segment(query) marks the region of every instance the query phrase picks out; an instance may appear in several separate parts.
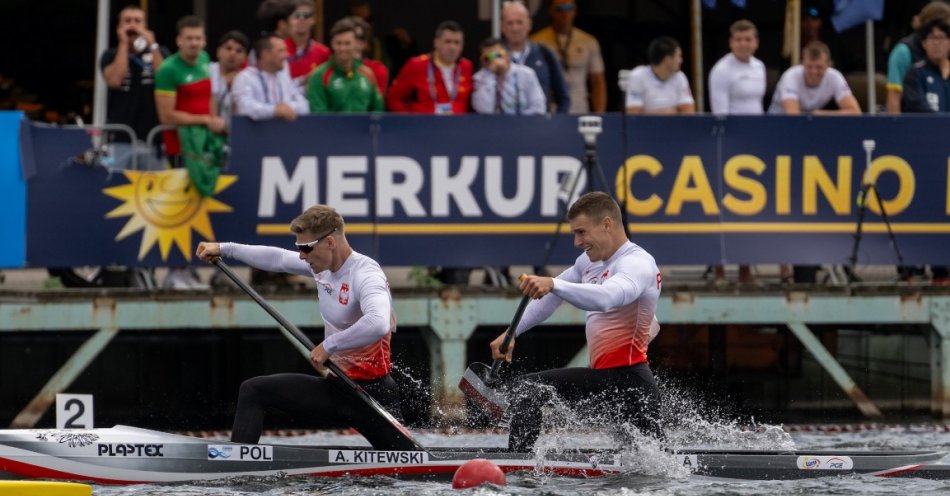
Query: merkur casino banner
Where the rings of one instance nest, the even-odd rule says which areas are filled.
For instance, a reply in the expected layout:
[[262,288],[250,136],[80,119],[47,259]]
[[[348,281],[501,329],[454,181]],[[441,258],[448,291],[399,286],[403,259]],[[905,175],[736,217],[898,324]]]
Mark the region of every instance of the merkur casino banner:
[[[603,132],[597,139],[597,164],[587,163],[576,117],[344,115],[303,117],[294,122],[234,120],[230,143],[230,159],[211,196],[202,197],[191,187],[185,170],[137,171],[84,163],[76,158],[93,146],[86,131],[26,125],[20,130],[21,166],[25,180],[25,264],[30,266],[161,265],[192,262],[196,244],[208,239],[293,247],[288,222],[309,205],[322,202],[334,206],[347,220],[347,234],[356,249],[377,258],[383,265],[531,265],[541,262],[547,242],[556,239],[552,264],[568,264],[578,255],[566,224],[555,238],[554,231],[569,201],[592,188],[609,191],[623,204],[632,240],[650,250],[661,264],[766,263],[825,264],[846,263],[851,251],[863,177],[877,187],[870,197],[858,259],[862,264],[894,264],[896,260],[878,204],[885,208],[906,263],[950,264],[950,141],[941,136],[950,120],[944,117],[640,117],[604,116]],[[866,139],[876,143],[869,162],[862,144]]]

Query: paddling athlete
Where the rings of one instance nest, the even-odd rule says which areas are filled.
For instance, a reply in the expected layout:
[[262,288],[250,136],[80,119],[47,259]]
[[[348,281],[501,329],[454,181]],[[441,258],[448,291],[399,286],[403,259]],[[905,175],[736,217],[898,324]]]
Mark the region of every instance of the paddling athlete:
[[[314,205],[293,220],[289,228],[296,236],[296,251],[273,247],[228,243],[200,242],[197,248],[197,257],[209,262],[218,257],[233,258],[261,270],[311,276],[317,282],[319,307],[325,326],[325,339],[311,351],[310,360],[318,371],[325,370],[324,363],[330,358],[353,380],[394,416],[401,418],[397,385],[391,377],[390,339],[397,326],[388,282],[382,269],[376,261],[353,250],[346,239],[343,219],[331,206]],[[329,429],[356,428],[376,449],[385,449],[388,439],[375,415],[369,414],[363,402],[330,382],[340,380],[332,375],[321,377],[305,374],[284,373],[248,379],[241,384],[231,438],[233,442],[256,444],[260,439],[265,412],[281,411],[297,418],[316,419],[320,427]]]
[[[546,320],[564,300],[586,312],[586,338],[590,353],[590,368],[560,368],[520,376],[512,389],[509,446],[510,451],[526,452],[531,450],[541,430],[542,408],[555,394],[575,410],[621,422],[630,421],[644,434],[662,438],[663,434],[658,422],[661,398],[646,357],[649,341],[659,328],[655,321],[655,310],[660,292],[661,276],[653,257],[642,248],[628,240],[623,229],[619,207],[612,197],[602,192],[592,192],[582,196],[569,208],[568,215],[575,246],[584,250],[573,265],[556,277],[524,276],[519,287],[531,299],[515,332],[517,336]],[[511,361],[514,339],[506,354],[500,353],[504,333],[490,344],[493,358]]]

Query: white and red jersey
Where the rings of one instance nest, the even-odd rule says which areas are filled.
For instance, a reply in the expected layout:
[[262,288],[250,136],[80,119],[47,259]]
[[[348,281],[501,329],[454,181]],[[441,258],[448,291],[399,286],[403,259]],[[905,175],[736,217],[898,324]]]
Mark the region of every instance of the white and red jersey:
[[317,284],[319,305],[325,328],[324,349],[332,355],[332,359],[351,379],[374,379],[390,373],[391,367],[390,338],[396,327],[396,317],[392,304],[392,299],[387,279],[379,264],[371,258],[354,251],[336,272],[327,270],[314,274],[307,263],[300,259],[297,252],[274,247],[245,245],[234,243],[221,243],[221,252],[223,256],[237,259],[252,266],[266,271],[285,272],[312,276]]
[[661,275],[653,257],[637,244],[627,241],[606,261],[592,262],[586,253],[578,257],[573,265],[555,278],[553,292],[529,304],[516,331],[517,336],[547,319],[564,300],[586,312],[586,336],[592,369],[600,369],[633,365],[647,361],[648,344],[658,330],[655,320],[655,312],[661,289]]

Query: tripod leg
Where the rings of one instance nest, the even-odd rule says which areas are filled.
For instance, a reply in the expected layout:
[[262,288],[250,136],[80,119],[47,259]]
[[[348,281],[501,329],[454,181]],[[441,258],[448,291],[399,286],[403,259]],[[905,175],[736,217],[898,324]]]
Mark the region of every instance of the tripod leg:
[[851,256],[849,258],[849,265],[844,269],[849,282],[858,282],[859,280],[855,274],[855,270],[859,248],[862,237],[863,224],[867,208],[867,195],[870,189],[870,185],[863,185],[858,196],[858,215]]
[[[576,175],[570,188],[567,199],[563,205],[558,201],[558,222],[552,236],[546,244],[545,249],[545,254],[542,263],[537,267],[542,268],[546,267],[553,252],[554,247],[560,234],[560,230],[564,223],[564,217],[566,213],[566,206],[573,197],[576,192],[580,180],[582,169]],[[591,180],[588,172],[588,181]]]
[[875,187],[872,185],[868,187],[869,192],[873,190],[879,208],[887,229],[888,235],[895,252],[899,266],[904,266],[904,261],[891,226],[885,207]]
[[[588,172],[589,184],[589,191],[594,191],[595,185],[593,179],[595,170],[597,174],[597,179],[599,179],[605,191],[611,191],[611,185],[608,181],[602,168],[600,167],[595,148],[589,148],[585,156],[585,166]],[[626,205],[619,199],[615,198],[621,207],[622,218],[624,231],[629,239],[628,225],[626,214]]]

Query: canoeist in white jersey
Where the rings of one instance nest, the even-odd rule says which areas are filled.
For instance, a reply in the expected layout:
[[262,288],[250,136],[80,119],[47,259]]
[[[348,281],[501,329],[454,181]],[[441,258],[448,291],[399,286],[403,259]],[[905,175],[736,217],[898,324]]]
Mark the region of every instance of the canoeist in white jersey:
[[[273,247],[225,243],[201,242],[196,253],[202,260],[210,261],[219,256],[233,258],[262,270],[312,276],[317,284],[319,305],[325,328],[325,339],[311,351],[310,358],[314,367],[321,370],[328,357],[394,416],[400,417],[398,386],[391,377],[390,338],[397,325],[386,275],[376,261],[353,250],[346,239],[343,219],[332,207],[315,204],[291,222],[290,229],[296,236],[296,251]],[[297,418],[314,419],[321,428],[355,428],[375,446],[384,445],[386,437],[376,435],[379,427],[376,415],[368,414],[362,402],[329,382],[337,379],[331,375],[325,378],[307,374],[283,373],[253,378],[242,382],[231,438],[234,442],[257,443],[262,431],[265,413],[278,410]]]
[[[540,432],[543,405],[552,399],[552,392],[566,404],[586,416],[600,417],[611,422],[631,422],[643,433],[659,438],[663,436],[658,420],[661,398],[647,360],[647,345],[659,329],[655,321],[655,311],[661,287],[661,276],[653,257],[645,250],[628,240],[623,228],[618,204],[605,192],[592,192],[582,196],[569,208],[568,217],[576,246],[584,251],[572,266],[556,277],[525,276],[520,286],[523,293],[534,298],[527,307],[515,334],[519,335],[546,320],[564,300],[586,312],[586,337],[590,355],[590,367],[554,369],[520,376],[512,389],[509,449],[518,453],[531,450]],[[504,338],[503,334],[490,344],[493,358],[511,360],[511,347],[504,356],[499,349]]]

